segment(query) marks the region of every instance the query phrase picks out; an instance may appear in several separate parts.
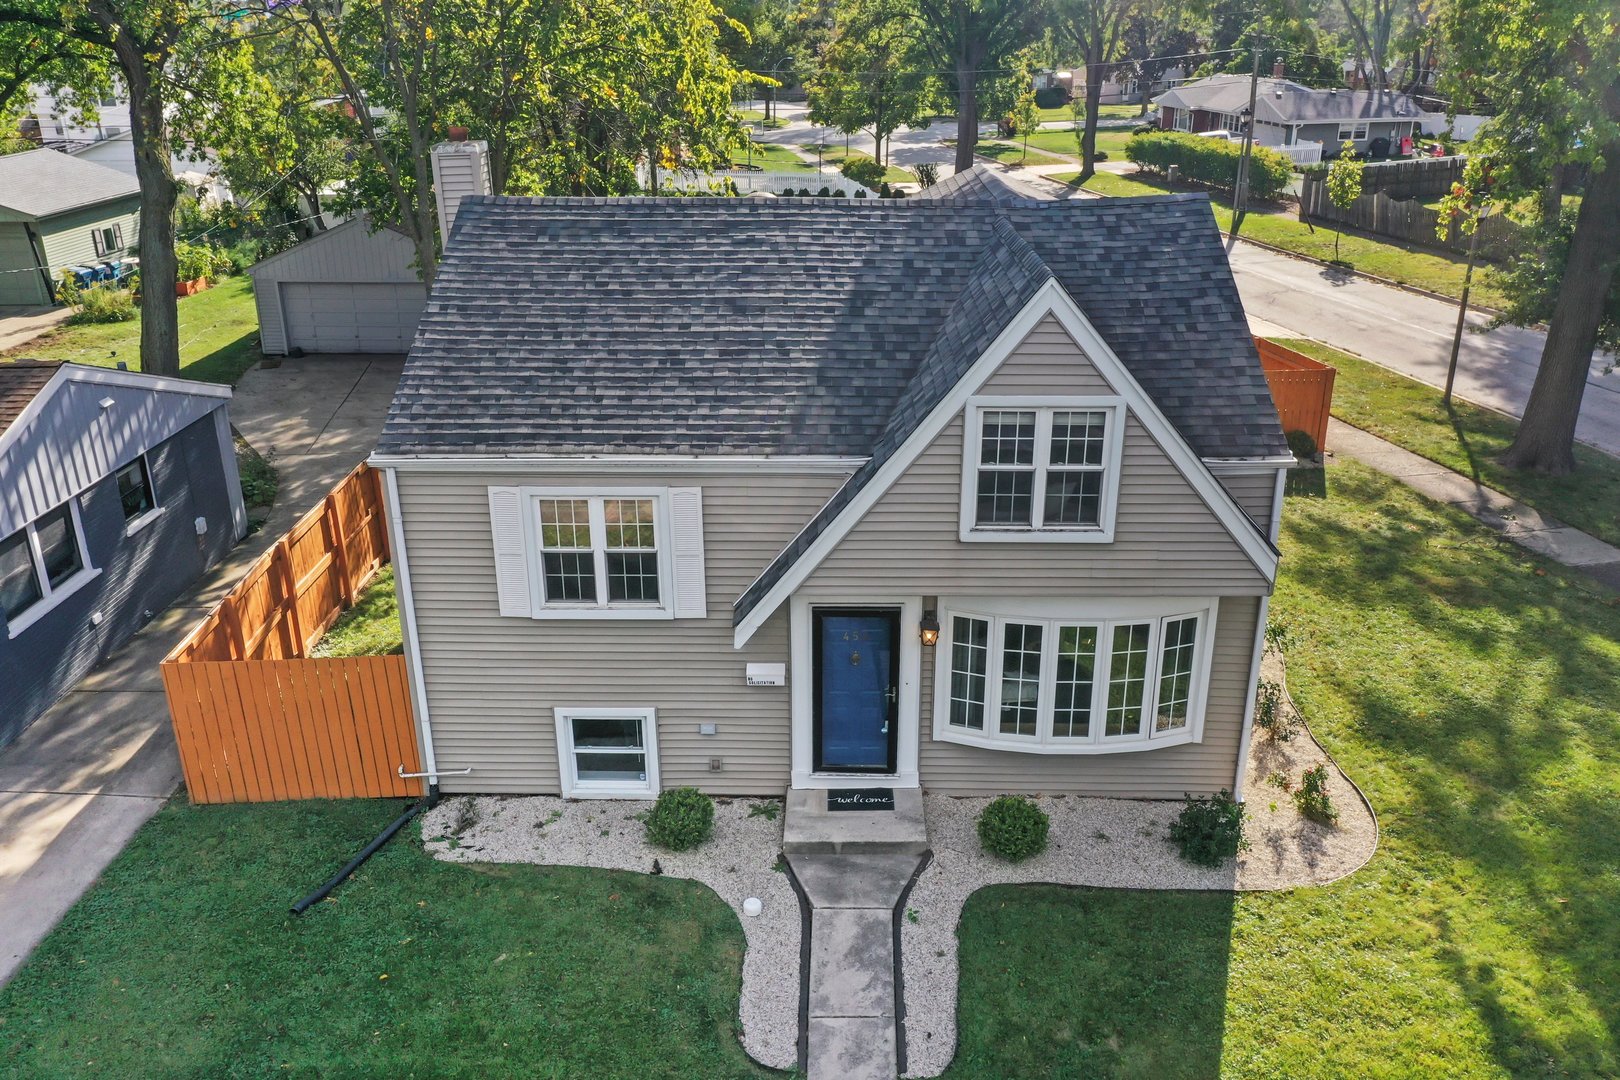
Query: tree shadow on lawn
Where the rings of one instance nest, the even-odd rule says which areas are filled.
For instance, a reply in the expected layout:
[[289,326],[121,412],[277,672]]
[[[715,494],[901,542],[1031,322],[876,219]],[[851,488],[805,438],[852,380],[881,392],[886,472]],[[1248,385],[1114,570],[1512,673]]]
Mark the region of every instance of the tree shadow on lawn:
[[1620,1025],[1620,943],[1613,929],[1620,902],[1620,723],[1614,707],[1620,680],[1620,614],[1576,575],[1526,556],[1458,512],[1434,505],[1356,465],[1333,469],[1326,503],[1296,505],[1286,532],[1287,579],[1278,602],[1299,638],[1289,655],[1294,693],[1380,807],[1386,850],[1397,852],[1430,899],[1437,955],[1490,1034],[1498,1062],[1513,1072],[1607,1073],[1619,1055],[1613,1034]]
[[185,363],[182,368],[183,377],[194,380],[205,381],[234,385],[248,369],[264,358],[259,346],[259,331],[255,329],[245,333],[235,340],[193,361]]
[[947,1077],[1136,1077],[1164,1080],[1204,1078],[1220,1075],[1235,894],[1230,893],[1119,890],[1051,885],[1001,885],[979,890],[966,902],[959,928],[960,976],[958,1052]]

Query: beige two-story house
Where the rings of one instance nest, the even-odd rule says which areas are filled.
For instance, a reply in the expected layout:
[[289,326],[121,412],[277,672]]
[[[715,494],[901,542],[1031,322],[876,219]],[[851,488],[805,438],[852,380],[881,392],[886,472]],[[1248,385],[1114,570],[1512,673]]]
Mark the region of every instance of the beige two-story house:
[[1060,792],[1171,798],[1240,786],[1269,596],[1278,570],[1276,535],[1288,452],[1212,217],[1203,196],[1044,202],[975,169],[910,200],[465,198],[372,464],[384,472],[423,757],[444,791],[642,798],[687,783],[717,794],[779,794],[786,788],[919,787],[946,793]]

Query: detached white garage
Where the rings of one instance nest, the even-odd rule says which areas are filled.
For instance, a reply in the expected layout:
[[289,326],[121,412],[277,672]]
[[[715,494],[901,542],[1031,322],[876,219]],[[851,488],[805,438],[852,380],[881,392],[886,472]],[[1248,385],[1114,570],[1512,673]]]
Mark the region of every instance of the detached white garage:
[[404,235],[388,227],[371,233],[364,217],[357,217],[248,268],[254,282],[263,353],[282,356],[298,349],[306,353],[405,353],[409,348],[428,295],[414,267],[414,247]]

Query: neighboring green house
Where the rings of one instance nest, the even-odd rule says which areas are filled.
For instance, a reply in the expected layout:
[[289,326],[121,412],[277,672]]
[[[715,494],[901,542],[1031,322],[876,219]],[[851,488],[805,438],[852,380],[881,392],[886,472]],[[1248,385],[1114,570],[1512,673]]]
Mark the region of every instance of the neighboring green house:
[[136,179],[110,168],[74,158],[54,150],[42,149],[0,157],[0,308],[51,304],[62,268],[88,266],[133,255],[138,233],[140,193]]

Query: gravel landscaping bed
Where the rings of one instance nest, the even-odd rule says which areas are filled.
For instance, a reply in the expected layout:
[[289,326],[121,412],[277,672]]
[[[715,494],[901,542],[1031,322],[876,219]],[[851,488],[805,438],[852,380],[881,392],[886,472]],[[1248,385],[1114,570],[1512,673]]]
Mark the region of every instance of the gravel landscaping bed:
[[[651,809],[651,801],[613,800],[568,801],[557,797],[449,797],[423,816],[424,847],[439,859],[454,862],[512,862],[652,872],[655,859],[662,874],[702,882],[737,911],[746,936],[740,1007],[743,1048],[762,1065],[791,1070],[797,1063],[801,918],[798,900],[785,872],[777,870],[781,839],[780,800],[716,800],[713,836],[692,852],[674,853],[648,845],[640,815]],[[756,917],[742,916],[743,901],[751,896],[763,901],[763,913]],[[777,816],[754,813],[755,807],[775,807]]]
[[[1304,728],[1290,743],[1273,742],[1257,729],[1252,743],[1245,789],[1250,850],[1217,869],[1184,862],[1166,836],[1181,803],[1056,796],[1034,799],[1051,819],[1048,849],[1023,863],[1010,864],[985,853],[976,834],[976,819],[991,799],[924,795],[925,814],[932,859],[907,899],[908,916],[901,920],[902,970],[906,1008],[907,1077],[927,1077],[942,1074],[955,1054],[958,965],[956,931],[964,903],[978,888],[1001,883],[1043,883],[1138,889],[1269,890],[1324,884],[1359,869],[1372,855],[1377,843],[1377,821],[1364,799]],[[1337,826],[1325,827],[1301,817],[1288,794],[1267,780],[1274,773],[1285,774],[1295,787],[1304,769],[1328,761],[1330,795],[1340,814]],[[1268,653],[1262,668],[1264,677],[1282,682],[1281,660]]]

